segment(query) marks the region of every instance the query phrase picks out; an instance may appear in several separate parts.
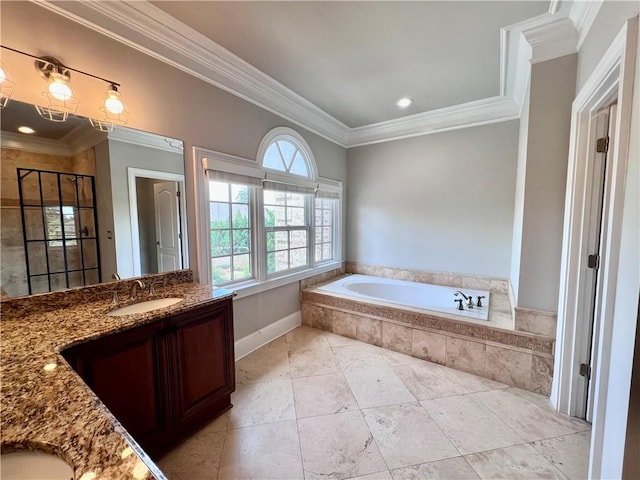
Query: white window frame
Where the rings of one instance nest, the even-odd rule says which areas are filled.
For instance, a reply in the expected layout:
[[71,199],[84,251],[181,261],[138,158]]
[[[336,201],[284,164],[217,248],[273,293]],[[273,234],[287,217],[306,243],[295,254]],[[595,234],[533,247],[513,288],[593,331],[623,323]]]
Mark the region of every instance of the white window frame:
[[[315,254],[314,195],[311,196],[311,234],[309,240],[309,252],[310,258],[309,267],[294,271],[290,270],[277,275],[267,276],[266,267],[266,237],[264,233],[264,213],[263,190],[261,186],[252,186],[253,200],[250,206],[253,216],[252,234],[255,247],[254,261],[254,278],[240,282],[226,284],[220,288],[232,289],[237,292],[238,299],[304,279],[308,277],[340,268],[343,262],[342,253],[342,182],[315,176],[314,181],[303,177],[286,175],[272,170],[262,168],[257,161],[198,147],[193,147],[193,160],[197,186],[196,190],[201,192],[198,196],[198,203],[208,207],[198,209],[196,227],[199,245],[198,252],[199,279],[202,284],[211,284],[210,244],[207,169],[239,176],[249,177],[254,180],[279,182],[311,188],[315,191],[331,192],[337,199],[334,215],[334,260],[315,264]],[[315,175],[316,169],[315,165],[311,165],[310,170]],[[312,156],[310,163],[316,163]]]

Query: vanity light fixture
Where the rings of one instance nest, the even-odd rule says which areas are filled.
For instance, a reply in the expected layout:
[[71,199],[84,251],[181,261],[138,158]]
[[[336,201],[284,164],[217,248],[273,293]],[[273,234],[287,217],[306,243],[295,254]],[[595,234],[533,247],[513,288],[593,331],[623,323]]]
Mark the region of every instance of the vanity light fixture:
[[3,64],[0,63],[0,108],[4,108],[10,98],[14,88],[15,84],[11,79],[5,68]]
[[55,363],[49,363],[45,365],[44,365],[43,369],[48,372],[55,370],[57,368],[57,364]]
[[[4,49],[35,59],[35,67],[47,81],[47,87],[43,94],[48,104],[41,106],[36,106],[36,110],[44,118],[51,121],[60,122],[66,121],[69,113],[74,113],[80,101],[75,95],[71,82],[71,71],[104,82],[108,85],[107,91],[99,109],[105,117],[101,119],[91,119],[92,126],[100,131],[107,132],[113,131],[114,125],[126,125],[130,114],[126,109],[121,95],[119,91],[120,84],[111,80],[67,66],[54,57],[46,56],[40,57],[5,46],[0,45]],[[1,108],[6,104],[13,90],[14,84],[8,76],[3,66],[0,70],[0,83],[2,87]]]
[[18,131],[21,133],[30,135],[35,133],[35,130],[28,126],[20,126],[19,128],[18,126]]
[[35,60],[35,68],[39,71],[43,78],[47,80],[47,89],[42,93],[47,102],[47,107],[54,110],[62,112],[74,113],[77,109],[79,102],[78,98],[74,94],[70,79],[71,75],[70,69],[65,66],[58,60],[53,57],[40,57]]
[[396,104],[399,108],[403,108],[403,109],[408,107],[413,103],[413,99],[412,99],[408,97],[401,97],[396,103]]
[[129,116],[129,112],[125,108],[121,95],[118,91],[118,84],[111,83],[107,90],[103,105],[100,109],[103,114],[106,121],[112,124],[121,125],[126,125]]

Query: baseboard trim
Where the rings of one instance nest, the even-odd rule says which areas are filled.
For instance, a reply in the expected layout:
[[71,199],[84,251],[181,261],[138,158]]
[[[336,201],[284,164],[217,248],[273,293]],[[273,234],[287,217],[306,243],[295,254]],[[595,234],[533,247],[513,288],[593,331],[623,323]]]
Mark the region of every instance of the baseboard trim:
[[270,324],[263,328],[240,339],[235,342],[235,357],[236,361],[248,355],[259,348],[274,340],[301,325],[301,313],[298,311]]

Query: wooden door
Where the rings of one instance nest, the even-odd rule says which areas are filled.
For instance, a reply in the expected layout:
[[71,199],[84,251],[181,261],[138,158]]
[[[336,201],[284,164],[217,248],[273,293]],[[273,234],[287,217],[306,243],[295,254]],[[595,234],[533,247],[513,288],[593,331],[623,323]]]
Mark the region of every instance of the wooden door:
[[181,235],[180,226],[180,209],[179,205],[180,193],[178,189],[179,182],[163,182],[154,184],[154,194],[156,225],[157,257],[159,273],[182,269]]
[[170,331],[169,340],[170,352],[168,358],[172,374],[173,412],[174,428],[178,433],[189,431],[208,419],[213,418],[230,407],[230,394],[235,390],[235,374],[233,340],[233,321],[231,300],[211,306],[203,307],[170,320]]
[[72,354],[75,366],[79,374],[93,391],[134,438],[150,453],[162,447],[169,432],[169,413],[168,386],[166,364],[166,343],[159,323],[148,325],[108,336],[77,347]]

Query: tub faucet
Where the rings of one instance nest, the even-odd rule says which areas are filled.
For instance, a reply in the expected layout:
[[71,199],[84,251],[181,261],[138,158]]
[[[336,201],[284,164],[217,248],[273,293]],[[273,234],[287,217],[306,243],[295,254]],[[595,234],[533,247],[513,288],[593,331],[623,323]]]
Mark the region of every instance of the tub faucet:
[[130,297],[135,300],[137,297],[138,293],[138,289],[142,290],[146,287],[145,286],[144,282],[141,280],[136,280],[132,283],[130,291]]
[[468,296],[463,293],[464,292],[457,290],[459,291],[454,292],[454,296],[461,296],[463,297],[468,309],[472,309],[474,307],[473,298],[472,296]]

